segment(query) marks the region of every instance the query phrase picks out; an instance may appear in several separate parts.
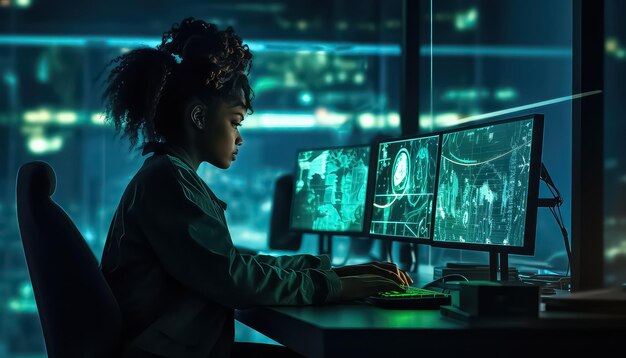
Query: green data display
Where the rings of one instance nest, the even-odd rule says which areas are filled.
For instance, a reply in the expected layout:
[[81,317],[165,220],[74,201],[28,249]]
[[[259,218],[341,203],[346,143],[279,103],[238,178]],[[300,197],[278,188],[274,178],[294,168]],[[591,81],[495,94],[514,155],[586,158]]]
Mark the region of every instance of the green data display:
[[524,246],[524,238],[529,186],[529,172],[531,160],[531,147],[533,131],[533,120],[529,119],[443,134],[435,217],[434,240],[439,241],[489,245]]
[[318,150],[302,151],[298,153],[298,165],[294,188],[294,195],[291,214],[291,228],[306,231],[335,232],[360,232],[363,228],[365,203],[366,198],[370,149],[368,145],[361,147],[341,148]]
[[370,229],[371,234],[409,238],[430,239],[436,170],[439,141],[439,136],[428,137],[390,142],[384,142],[379,144],[371,224]]

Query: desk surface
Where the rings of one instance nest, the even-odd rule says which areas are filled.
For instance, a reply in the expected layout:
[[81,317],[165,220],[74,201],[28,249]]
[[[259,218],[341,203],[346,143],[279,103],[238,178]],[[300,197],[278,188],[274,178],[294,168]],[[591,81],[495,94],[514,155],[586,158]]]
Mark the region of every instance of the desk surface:
[[521,355],[527,346],[529,353],[541,349],[556,347],[555,343],[569,342],[568,347],[572,349],[603,347],[607,349],[620,347],[626,328],[625,316],[580,314],[561,312],[542,312],[538,319],[520,319],[498,318],[472,323],[462,322],[443,317],[438,310],[388,310],[362,303],[350,303],[322,306],[284,307],[265,307],[236,311],[236,319],[276,341],[306,356],[314,357],[363,356],[395,356],[408,353],[439,354],[447,349],[477,349],[484,358],[486,348],[493,352],[511,351],[512,346]]

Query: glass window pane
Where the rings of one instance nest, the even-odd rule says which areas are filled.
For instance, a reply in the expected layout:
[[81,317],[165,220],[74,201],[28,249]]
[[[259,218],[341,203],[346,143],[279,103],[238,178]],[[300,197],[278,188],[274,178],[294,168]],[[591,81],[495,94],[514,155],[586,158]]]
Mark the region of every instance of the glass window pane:
[[[424,94],[420,99],[420,131],[425,132],[435,131],[481,119],[485,120],[511,118],[531,113],[543,113],[545,117],[543,148],[543,160],[565,200],[562,210],[565,224],[569,229],[570,214],[571,170],[572,25],[572,1],[515,0],[498,2],[483,0],[458,0],[454,1],[422,1],[423,20],[421,28],[421,65],[420,90]],[[548,209],[538,208],[538,215],[535,256],[512,256],[510,265],[565,274],[568,266],[563,240],[559,229]],[[435,266],[451,261],[488,262],[486,253],[429,248],[426,262]],[[542,182],[540,196],[550,197]]]
[[605,107],[605,163],[605,185],[604,189],[605,231],[604,235],[605,261],[605,284],[613,286],[626,282],[626,149],[624,143],[624,133],[626,133],[626,109],[623,104],[626,93],[622,79],[626,77],[626,31],[621,14],[626,10],[626,3],[618,0],[607,0],[605,4]]
[[0,228],[0,304],[10,303],[7,315],[1,315],[0,355],[44,352],[43,343],[16,221],[15,204],[15,178],[20,165],[31,160],[44,160],[52,165],[57,175],[57,190],[53,198],[67,211],[99,259],[109,225],[123,191],[144,160],[138,151],[128,151],[128,141],[116,136],[111,126],[103,124],[102,85],[95,78],[112,58],[140,46],[155,46],[172,23],[191,15],[215,23],[222,29],[232,25],[254,54],[251,82],[256,94],[255,113],[245,119],[241,130],[245,141],[237,161],[229,171],[223,172],[205,164],[198,171],[220,198],[228,202],[227,217],[235,245],[267,250],[267,236],[275,178],[294,169],[297,148],[369,143],[375,136],[399,134],[399,110],[401,3],[377,0],[304,2],[284,0],[258,4],[227,1],[133,2],[115,0],[95,3],[64,0],[60,1],[0,1]]

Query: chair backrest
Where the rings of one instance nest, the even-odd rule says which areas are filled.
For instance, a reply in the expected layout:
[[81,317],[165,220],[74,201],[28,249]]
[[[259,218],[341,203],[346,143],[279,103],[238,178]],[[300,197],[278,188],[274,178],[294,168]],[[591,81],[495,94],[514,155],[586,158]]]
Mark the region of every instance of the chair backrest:
[[270,249],[279,250],[285,250],[296,251],[300,249],[302,241],[302,233],[290,233],[290,216],[294,182],[292,174],[287,174],[279,177],[276,181],[273,199],[268,241],[268,245]]
[[121,327],[121,315],[119,307],[106,281],[99,268],[98,262],[77,228],[65,211],[50,198],[56,188],[56,177],[52,168],[46,162],[36,161],[22,165],[17,175],[17,211],[20,232],[43,331],[48,357],[113,357],[119,350]]

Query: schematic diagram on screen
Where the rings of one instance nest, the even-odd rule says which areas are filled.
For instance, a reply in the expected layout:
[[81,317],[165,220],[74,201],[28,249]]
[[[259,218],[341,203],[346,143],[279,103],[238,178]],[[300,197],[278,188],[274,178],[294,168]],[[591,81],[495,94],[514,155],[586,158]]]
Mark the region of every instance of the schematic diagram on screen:
[[380,143],[377,156],[377,164],[370,233],[379,235],[430,239],[436,169],[439,141],[439,136],[430,136],[422,138]]
[[523,246],[529,184],[529,172],[531,157],[533,125],[532,120],[526,120],[443,134],[436,206],[434,240],[438,241],[459,242],[490,245]]

